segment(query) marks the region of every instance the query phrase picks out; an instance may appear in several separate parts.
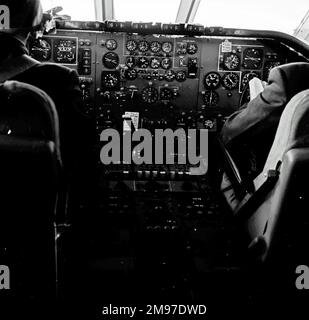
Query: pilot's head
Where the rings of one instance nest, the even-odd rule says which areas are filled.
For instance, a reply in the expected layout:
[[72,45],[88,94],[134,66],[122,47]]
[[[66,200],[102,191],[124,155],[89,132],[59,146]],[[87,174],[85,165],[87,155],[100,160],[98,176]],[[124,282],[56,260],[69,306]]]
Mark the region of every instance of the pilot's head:
[[29,33],[36,27],[40,25],[43,16],[43,12],[40,0],[1,0],[0,4],[8,6],[10,13],[10,29],[0,31],[10,34],[16,38],[24,42],[27,38]]

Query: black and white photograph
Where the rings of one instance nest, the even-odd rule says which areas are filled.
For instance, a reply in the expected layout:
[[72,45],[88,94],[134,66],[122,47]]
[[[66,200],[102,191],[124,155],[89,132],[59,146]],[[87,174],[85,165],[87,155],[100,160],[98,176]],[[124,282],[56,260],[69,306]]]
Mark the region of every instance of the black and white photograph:
[[208,320],[231,319],[246,320],[307,319],[309,310],[309,5],[308,0],[40,0],[0,0],[0,319],[66,320],[75,319],[93,320],[164,319]]

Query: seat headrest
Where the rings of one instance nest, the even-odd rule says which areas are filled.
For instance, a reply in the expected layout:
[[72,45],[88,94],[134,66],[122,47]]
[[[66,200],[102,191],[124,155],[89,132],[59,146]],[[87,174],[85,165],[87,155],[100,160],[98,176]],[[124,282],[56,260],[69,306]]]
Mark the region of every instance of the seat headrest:
[[32,139],[37,140],[46,140],[54,142],[60,160],[59,124],[57,112],[54,104],[51,98],[43,91],[36,87],[25,83],[14,81],[7,81],[3,84],[0,84],[0,134]]
[[289,150],[296,146],[298,140],[305,141],[309,140],[303,138],[309,135],[309,90],[304,90],[293,97],[286,106],[281,116],[279,124],[274,141],[269,154],[263,170],[264,173],[272,169],[276,169],[278,163],[282,161],[284,154]]

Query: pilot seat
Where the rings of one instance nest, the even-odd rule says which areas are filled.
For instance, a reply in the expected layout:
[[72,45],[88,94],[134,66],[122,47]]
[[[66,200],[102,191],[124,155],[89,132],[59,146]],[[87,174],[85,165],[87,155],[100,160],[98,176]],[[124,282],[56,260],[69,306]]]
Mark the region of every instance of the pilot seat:
[[2,303],[7,300],[15,307],[10,309],[10,314],[18,311],[20,301],[25,308],[20,310],[24,315],[27,308],[44,305],[52,302],[56,294],[56,265],[55,230],[54,226],[58,195],[58,182],[61,169],[58,118],[54,103],[46,93],[31,85],[14,81],[7,81],[0,85],[0,175],[1,179],[0,188],[0,219],[1,223],[0,242],[0,264],[8,266],[10,271],[10,290],[2,290]]

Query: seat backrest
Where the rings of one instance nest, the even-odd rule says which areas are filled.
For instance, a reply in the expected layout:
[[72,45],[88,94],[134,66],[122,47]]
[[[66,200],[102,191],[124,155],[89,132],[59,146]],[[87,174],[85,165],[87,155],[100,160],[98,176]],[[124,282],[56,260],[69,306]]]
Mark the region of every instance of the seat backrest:
[[1,223],[0,242],[0,262],[10,268],[11,282],[11,294],[18,299],[41,300],[47,301],[56,293],[56,271],[54,218],[57,199],[58,177],[58,172],[61,161],[59,141],[59,131],[57,113],[53,102],[49,96],[39,89],[30,85],[14,81],[8,81],[0,86],[0,219]]
[[59,123],[58,116],[55,106],[51,98],[43,91],[38,88],[28,84],[15,81],[6,81],[0,88],[0,134],[6,136],[14,136],[37,139],[38,140],[46,140],[54,142],[57,154],[60,161]]
[[265,199],[247,221],[247,227],[251,238],[255,244],[263,242],[262,251],[259,251],[259,259],[270,261],[283,261],[278,258],[287,259],[287,247],[291,250],[291,254],[295,257],[303,243],[302,238],[308,237],[309,229],[304,233],[303,227],[307,225],[306,217],[303,213],[309,210],[302,205],[309,199],[308,184],[309,168],[309,90],[306,90],[294,96],[287,105],[281,117],[274,142],[271,149],[262,174],[255,181],[255,185],[257,189],[262,185],[265,180],[265,174],[270,170],[277,170],[279,174],[278,180],[273,188],[267,195]]
[[297,140],[309,134],[309,90],[304,90],[293,97],[287,105],[282,114],[278,127],[274,141],[267,159],[264,168],[263,172],[267,172],[267,171],[272,169],[276,169],[279,162],[281,162],[284,155],[291,147],[292,144]]

